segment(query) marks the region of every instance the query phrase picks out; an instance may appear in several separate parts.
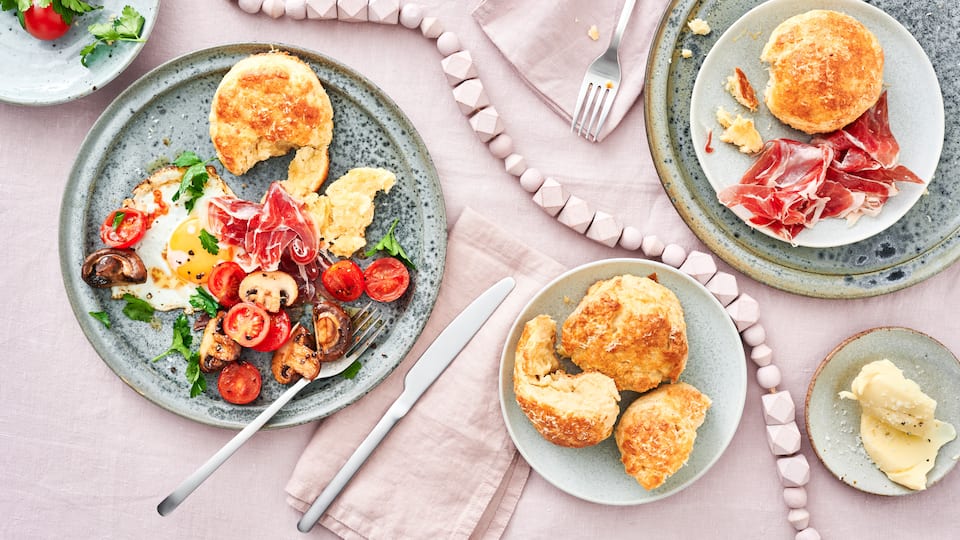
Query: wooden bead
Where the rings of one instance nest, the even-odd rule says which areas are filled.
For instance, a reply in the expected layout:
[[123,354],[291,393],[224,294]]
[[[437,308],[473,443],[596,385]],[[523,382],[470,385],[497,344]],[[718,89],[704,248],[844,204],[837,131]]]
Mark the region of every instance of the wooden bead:
[[552,216],[556,216],[566,203],[570,196],[565,187],[552,177],[547,177],[542,184],[533,197],[533,201],[547,213]]
[[734,322],[739,332],[755,324],[759,319],[759,303],[749,295],[742,293],[739,297],[726,307],[726,310]]
[[258,13],[261,9],[264,0],[239,0],[238,5],[240,9],[247,13],[254,14]]
[[302,20],[306,18],[306,0],[285,0],[285,14],[286,16],[296,20]]
[[468,79],[475,78],[477,73],[471,54],[464,50],[450,55],[446,57],[441,61],[441,65],[448,81],[451,86],[455,86]]
[[808,527],[810,519],[810,513],[804,508],[799,508],[797,509],[791,509],[788,513],[787,520],[796,530],[800,531],[805,529]]
[[773,364],[772,364],[758,368],[756,375],[758,384],[765,389],[773,389],[780,385],[781,381],[781,373],[778,367]]
[[765,342],[766,337],[766,333],[764,328],[761,324],[757,323],[743,331],[741,335],[745,343],[750,346],[755,347]]
[[261,7],[262,12],[275,19],[283,16],[285,9],[284,0],[263,0]]
[[652,258],[661,256],[665,248],[664,243],[655,235],[649,235],[644,237],[641,248],[645,256]]
[[643,235],[640,230],[632,226],[625,226],[619,240],[620,247],[632,251],[640,249],[642,245]]
[[766,426],[766,431],[768,446],[772,454],[779,456],[784,456],[794,454],[800,450],[801,442],[801,435],[797,425],[794,421],[789,423],[780,425],[770,425]]
[[782,390],[775,393],[769,393],[761,395],[763,415],[765,423],[769,425],[782,424],[786,424],[795,421],[795,405],[790,392],[786,390]]
[[807,494],[804,487],[789,487],[783,489],[783,499],[788,508],[804,508],[807,504]]
[[772,349],[765,344],[761,344],[752,348],[750,355],[751,360],[759,367],[769,366],[772,361]]
[[443,32],[443,26],[437,17],[424,17],[420,25],[420,29],[423,36],[429,39],[437,39]]
[[504,160],[505,171],[513,176],[520,177],[527,167],[525,158],[522,155],[514,153],[507,156]]
[[723,306],[728,306],[732,301],[736,299],[739,293],[736,277],[731,274],[724,272],[718,272],[707,282],[706,287]]
[[414,29],[419,27],[423,19],[423,9],[419,4],[413,3],[406,3],[401,9],[399,19],[400,24],[409,29]]
[[686,251],[680,246],[676,244],[670,244],[665,247],[661,256],[661,261],[669,266],[678,267],[683,263],[686,258]]
[[806,485],[809,480],[810,471],[809,464],[803,454],[797,454],[793,456],[778,458],[776,463],[778,475],[783,486],[786,487],[800,487]]
[[520,176],[520,184],[523,189],[531,193],[535,192],[541,187],[544,182],[544,178],[541,172],[535,168],[529,168]]
[[337,0],[306,0],[306,13],[308,19],[332,20],[337,18]]
[[572,229],[580,233],[584,233],[592,220],[594,214],[589,204],[584,200],[576,196],[570,196],[557,217],[558,221]]
[[368,5],[368,10],[367,15],[370,22],[382,24],[398,24],[399,20],[400,6],[399,0],[369,0]]
[[821,536],[817,530],[811,527],[807,527],[807,528],[797,533],[794,540],[821,540]]
[[622,232],[622,227],[615,217],[608,213],[601,211],[597,211],[594,216],[592,221],[586,232],[587,238],[610,247],[616,246]]
[[[490,102],[482,82],[476,78],[471,78],[460,83],[454,87],[452,91],[455,100],[461,112],[466,115],[470,115],[477,110],[489,106]],[[496,156],[501,159],[512,152],[512,139],[510,139],[510,150],[502,156]]]
[[367,0],[337,0],[338,10],[337,16],[338,20],[346,22],[366,22],[368,19],[368,7]]
[[437,39],[437,47],[440,53],[445,56],[461,51],[461,45],[457,35],[455,33],[448,31],[444,31]]
[[504,126],[501,118],[499,114],[493,106],[488,106],[476,113],[470,118],[469,123],[482,142],[487,142],[504,131]]
[[702,284],[706,284],[717,272],[716,262],[712,256],[706,253],[694,250],[690,252],[678,270],[689,275]]
[[[513,153],[513,142],[511,137],[505,133],[497,136],[488,143],[488,148],[493,156],[499,159],[505,159]],[[469,83],[471,81],[465,81],[463,84]]]

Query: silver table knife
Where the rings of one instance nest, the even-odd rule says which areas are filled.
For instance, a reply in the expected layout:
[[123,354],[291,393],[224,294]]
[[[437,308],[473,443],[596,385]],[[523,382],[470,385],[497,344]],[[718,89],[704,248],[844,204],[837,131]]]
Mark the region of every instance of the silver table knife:
[[447,326],[408,372],[404,380],[404,390],[372,430],[329,483],[298,522],[298,531],[309,532],[325,511],[397,422],[407,414],[414,404],[479,330],[514,287],[515,279],[507,277],[495,284],[476,299]]

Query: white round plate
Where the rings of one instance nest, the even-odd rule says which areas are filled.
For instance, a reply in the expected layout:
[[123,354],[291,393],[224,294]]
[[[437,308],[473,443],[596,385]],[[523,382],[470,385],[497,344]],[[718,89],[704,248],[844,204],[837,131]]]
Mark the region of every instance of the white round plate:
[[[502,412],[509,432],[520,453],[537,472],[559,489],[584,500],[607,505],[637,505],[662,499],[683,490],[704,474],[720,457],[733,437],[740,420],[746,396],[746,369],[744,351],[737,330],[719,302],[697,281],[669,266],[641,259],[610,259],[587,264],[566,272],[543,288],[525,307],[516,319],[503,349],[500,368],[500,398]],[[704,423],[698,430],[696,443],[687,463],[660,487],[648,492],[632,477],[625,473],[613,435],[596,446],[579,449],[561,447],[546,441],[532,425],[517,404],[513,384],[514,358],[517,343],[525,323],[539,314],[549,314],[560,324],[573,310],[591,285],[599,280],[623,274],[646,276],[655,272],[659,282],[677,295],[684,310],[689,346],[689,359],[680,380],[690,383],[713,400]],[[637,392],[621,392],[621,412],[637,397]],[[563,365],[568,372],[580,371],[571,363],[563,360]]]
[[[840,480],[856,489],[870,493],[893,496],[917,493],[888,479],[866,454],[859,437],[860,409],[856,401],[837,397],[840,391],[849,390],[851,383],[865,364],[886,358],[902,370],[906,378],[914,380],[927,395],[937,401],[936,418],[960,428],[960,363],[948,349],[930,336],[906,328],[882,327],[865,331],[849,338],[828,354],[816,371],[810,383],[806,399],[806,428],[812,447],[827,469]],[[956,457],[960,452],[960,437],[941,447],[934,467],[927,475],[927,488],[943,478],[957,463]]]
[[[722,129],[716,119],[717,106],[722,106],[733,114],[740,113],[752,118],[764,141],[783,137],[806,142],[810,137],[783,124],[771,114],[763,103],[755,114],[739,105],[725,89],[726,78],[738,67],[743,70],[761,101],[768,79],[767,65],[760,61],[760,54],[774,28],[789,17],[814,9],[828,9],[844,12],[856,18],[878,37],[885,54],[884,82],[887,95],[891,129],[901,148],[899,161],[927,182],[932,179],[940,158],[944,134],[944,105],[937,77],[929,59],[914,38],[901,24],[881,10],[859,0],[771,0],[747,12],[722,35],[707,55],[696,78],[692,93],[690,115],[690,132],[699,161],[706,177],[716,191],[737,183],[756,158],[739,152],[736,146],[718,141]],[[854,243],[879,233],[899,220],[926,191],[926,186],[901,182],[896,185],[902,191],[887,201],[877,217],[864,216],[851,227],[842,219],[825,219],[798,234],[794,240],[797,245],[812,247],[833,247]],[[746,222],[750,215],[740,206],[730,209]],[[713,133],[711,154],[705,151],[709,131]],[[762,233],[778,238],[764,228],[758,228]]]
[[145,45],[141,42],[120,42],[110,47],[103,46],[90,57],[89,68],[80,63],[80,50],[95,40],[86,28],[92,24],[105,22],[120,14],[125,5],[130,5],[146,19],[141,34],[144,39],[148,38],[156,20],[159,8],[159,0],[103,0],[91,3],[103,8],[75,18],[71,29],[61,38],[51,41],[42,41],[34,38],[21,27],[14,11],[0,12],[0,71],[0,101],[23,105],[52,105],[67,102],[87,95],[103,87],[120,74],[134,59]]

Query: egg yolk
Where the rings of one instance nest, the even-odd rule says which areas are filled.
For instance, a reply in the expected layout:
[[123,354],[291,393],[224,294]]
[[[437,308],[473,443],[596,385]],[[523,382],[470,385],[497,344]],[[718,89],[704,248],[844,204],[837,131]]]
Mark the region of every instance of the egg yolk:
[[218,253],[214,254],[205,249],[200,239],[202,228],[198,217],[191,217],[180,223],[171,235],[167,248],[166,259],[172,270],[184,281],[199,284],[205,283],[213,267],[220,262],[232,259],[232,250],[228,247],[218,245]]

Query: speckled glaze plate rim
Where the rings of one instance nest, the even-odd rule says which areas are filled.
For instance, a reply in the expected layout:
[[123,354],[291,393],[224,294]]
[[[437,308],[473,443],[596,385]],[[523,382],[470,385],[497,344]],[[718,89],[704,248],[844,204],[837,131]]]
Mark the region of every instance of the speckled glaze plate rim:
[[[519,313],[506,337],[500,361],[499,390],[501,412],[510,436],[521,455],[537,472],[558,489],[586,501],[613,506],[630,506],[654,502],[672,496],[693,484],[712,467],[728,447],[739,425],[746,400],[747,378],[744,350],[737,330],[719,302],[696,280],[664,264],[643,259],[616,258],[591,262],[569,270],[540,289]],[[540,313],[550,314],[559,324],[574,309],[589,285],[596,281],[626,273],[641,275],[657,274],[659,281],[677,294],[684,308],[691,354],[680,380],[692,384],[711,397],[713,403],[704,423],[698,430],[697,441],[687,463],[660,487],[648,492],[625,472],[613,436],[592,447],[577,449],[556,446],[542,438],[517,405],[513,385],[514,354],[524,323]],[[621,412],[638,394],[624,391],[621,402]],[[707,363],[696,365],[700,353],[722,374],[707,371]],[[716,353],[717,343],[725,353],[721,358]],[[561,361],[568,370],[576,369],[567,361]]]
[[[925,192],[938,164],[944,136],[944,107],[937,77],[928,57],[910,33],[897,21],[881,10],[859,0],[824,0],[821,6],[809,0],[769,0],[750,10],[731,25],[710,49],[697,73],[692,92],[690,111],[690,135],[701,167],[708,181],[717,192],[737,182],[740,175],[754,163],[754,157],[745,155],[732,145],[718,142],[709,154],[702,142],[708,140],[708,133],[720,134],[715,115],[717,104],[723,104],[733,114],[744,112],[752,119],[766,140],[782,137],[805,142],[810,136],[781,123],[763,103],[757,112],[745,111],[720,84],[735,66],[741,67],[760,93],[766,86],[767,65],[756,62],[772,25],[762,23],[770,19],[781,20],[786,16],[819,7],[829,7],[855,16],[880,38],[888,55],[899,54],[907,58],[888,59],[884,71],[884,81],[893,132],[900,142],[902,163],[928,182],[923,185],[898,182],[899,194],[889,199],[877,217],[865,216],[852,225],[841,219],[826,219],[799,233],[793,240],[796,245],[819,248],[839,247],[873,237],[892,225],[911,209]],[[752,215],[740,205],[730,209],[749,225],[775,239],[780,239],[765,227],[754,226],[747,221]],[[757,29],[764,33],[757,38],[751,33]],[[907,90],[904,81],[909,81],[915,85]]]
[[[847,485],[863,492],[887,496],[901,496],[923,493],[894,483],[879,470],[865,452],[859,439],[859,406],[853,400],[842,400],[836,395],[842,390],[849,390],[850,384],[862,366],[872,361],[888,358],[903,371],[905,376],[916,381],[924,391],[938,402],[936,418],[960,426],[960,401],[955,397],[960,388],[960,361],[945,345],[925,333],[905,327],[885,326],[868,329],[847,338],[831,351],[818,366],[811,379],[805,400],[805,420],[807,436],[816,455],[833,476]],[[927,475],[927,489],[943,479],[957,464],[955,457],[960,453],[960,437],[940,449],[934,469]],[[835,418],[822,411],[834,411],[842,417],[840,426]],[[897,352],[910,354],[910,362],[897,356]],[[834,452],[837,445],[846,445],[843,452]],[[889,348],[891,342],[900,350]]]
[[[376,353],[379,357],[375,369],[362,369],[355,379],[335,378],[313,383],[278,413],[265,427],[276,428],[298,425],[327,416],[354,402],[374,388],[391,373],[414,345],[436,303],[446,255],[446,216],[439,178],[425,145],[412,123],[392,99],[360,73],[320,53],[284,43],[271,42],[226,44],[195,51],[170,60],[147,73],[122,92],[105,110],[94,124],[81,146],[66,185],[60,211],[59,256],[64,285],[75,316],[85,335],[103,361],[132,389],[160,407],[188,419],[212,426],[234,429],[242,429],[273,401],[262,396],[251,405],[237,406],[221,401],[214,387],[195,399],[188,398],[188,385],[166,393],[162,382],[143,368],[116,356],[115,352],[127,338],[116,334],[116,325],[108,331],[88,314],[115,303],[106,290],[93,290],[82,281],[78,273],[88,243],[95,245],[100,240],[82,240],[97,231],[87,231],[84,224],[97,178],[106,160],[98,154],[109,148],[139,113],[147,109],[154,100],[171,92],[175,97],[180,86],[205,77],[223,76],[232,64],[252,53],[278,49],[294,54],[312,64],[323,82],[328,69],[343,85],[363,92],[366,97],[344,94],[342,99],[372,116],[372,111],[360,104],[358,99],[369,99],[368,105],[382,110],[393,127],[383,124],[386,135],[409,149],[399,155],[414,176],[411,180],[419,210],[431,213],[421,220],[421,241],[436,255],[419,261],[407,305],[401,308],[391,329],[377,340],[369,355]],[[318,385],[337,384],[339,392],[327,403],[322,394],[330,389],[324,385],[314,393],[310,388]],[[340,86],[326,84],[328,93],[344,93]],[[376,218],[372,227],[389,217]]]
[[[852,263],[826,268],[804,267],[803,262],[788,265],[786,245],[752,229],[731,213],[729,218],[737,223],[722,222],[717,210],[727,211],[715,201],[711,202],[716,208],[705,206],[694,187],[702,183],[713,193],[699,166],[689,168],[684,161],[689,157],[696,161],[692,149],[688,157],[680,142],[689,139],[689,114],[671,111],[673,103],[689,102],[688,91],[677,86],[694,81],[695,75],[673,75],[674,66],[682,62],[694,62],[706,52],[696,52],[710,46],[716,35],[698,36],[696,42],[683,34],[687,20],[703,15],[708,18],[718,5],[691,0],[673,0],[665,11],[653,41],[647,64],[644,98],[645,117],[648,146],[662,184],[676,210],[691,229],[710,250],[737,270],[763,283],[790,293],[821,298],[862,298],[890,293],[926,280],[953,264],[960,256],[960,227],[944,235],[930,238],[925,250],[919,247],[908,249],[904,259],[865,269]],[[839,248],[810,249],[809,256],[812,261],[838,250],[860,249],[864,256],[879,255],[884,245],[869,246],[868,240]],[[743,13],[761,2],[755,0],[728,4]],[[681,48],[691,44],[694,48],[694,60],[687,60],[680,57]],[[756,246],[746,240],[751,234],[763,237],[769,244]],[[953,158],[949,148],[945,146],[941,161]],[[723,230],[728,226],[734,229],[729,234]],[[713,29],[718,35],[724,28],[718,27]]]
[[[127,0],[122,2],[96,2],[105,8],[98,11],[105,16],[117,15],[124,5],[132,5],[144,18],[144,25],[141,33],[144,42],[125,42],[116,44],[111,51],[100,52],[84,71],[79,71],[76,66],[81,66],[79,53],[80,49],[94,40],[87,30],[87,26],[99,21],[92,19],[98,12],[90,13],[76,19],[73,26],[66,35],[55,41],[47,42],[37,40],[21,29],[14,18],[12,30],[0,29],[0,50],[4,50],[8,58],[0,63],[10,62],[11,66],[23,66],[43,56],[56,55],[65,69],[54,71],[61,80],[65,74],[77,72],[82,74],[70,80],[70,86],[65,89],[52,89],[42,93],[43,79],[30,86],[30,92],[24,89],[24,78],[34,73],[28,69],[15,69],[5,72],[0,81],[0,102],[29,106],[45,106],[62,104],[84,97],[102,88],[112,81],[130,65],[143,49],[157,20],[160,0]],[[10,56],[15,49],[12,45],[26,43],[41,50],[35,51],[33,57],[15,59]],[[0,15],[11,16],[12,12],[5,12]]]

